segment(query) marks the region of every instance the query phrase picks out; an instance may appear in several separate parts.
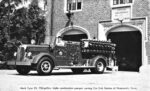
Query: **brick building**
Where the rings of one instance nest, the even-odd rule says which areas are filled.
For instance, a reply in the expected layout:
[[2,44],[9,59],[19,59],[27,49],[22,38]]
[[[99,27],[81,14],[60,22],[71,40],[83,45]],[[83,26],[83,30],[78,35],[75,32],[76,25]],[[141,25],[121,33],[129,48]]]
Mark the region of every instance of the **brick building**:
[[149,13],[150,5],[150,1],[148,0],[48,0],[48,8],[47,22],[48,22],[45,42],[48,43],[51,38],[50,36],[62,36],[64,40],[79,41],[79,40],[84,38],[91,39],[95,38],[98,39],[111,39],[111,41],[117,44],[116,53],[118,60],[120,63],[120,69],[137,71],[140,70],[141,72],[147,70],[144,70],[149,68],[150,61],[148,61],[148,59],[150,60],[149,56],[150,54],[148,50],[149,44],[149,36],[150,32],[147,30],[150,30],[150,11]]

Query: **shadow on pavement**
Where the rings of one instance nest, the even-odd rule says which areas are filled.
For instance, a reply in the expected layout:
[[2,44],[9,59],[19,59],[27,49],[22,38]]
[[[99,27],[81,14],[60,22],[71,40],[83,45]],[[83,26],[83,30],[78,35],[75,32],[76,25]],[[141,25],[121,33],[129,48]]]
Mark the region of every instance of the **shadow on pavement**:
[[[83,72],[83,73],[76,74],[72,72],[52,72],[51,75],[39,75],[38,73],[35,72],[35,73],[30,73],[26,75],[21,75],[17,73],[17,74],[13,74],[13,75],[18,75],[18,76],[66,76],[66,75],[95,75],[95,73],[91,73],[91,72]],[[112,74],[112,72],[104,72],[103,74],[97,74],[97,75]],[[12,75],[12,74],[11,75]]]

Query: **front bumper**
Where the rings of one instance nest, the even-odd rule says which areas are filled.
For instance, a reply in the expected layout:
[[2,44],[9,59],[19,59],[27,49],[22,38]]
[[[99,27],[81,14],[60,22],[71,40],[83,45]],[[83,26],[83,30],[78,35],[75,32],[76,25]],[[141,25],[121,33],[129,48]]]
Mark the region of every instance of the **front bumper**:
[[9,61],[8,60],[7,65],[18,65],[27,66],[31,66],[31,62],[29,61],[24,61],[26,62],[22,61]]

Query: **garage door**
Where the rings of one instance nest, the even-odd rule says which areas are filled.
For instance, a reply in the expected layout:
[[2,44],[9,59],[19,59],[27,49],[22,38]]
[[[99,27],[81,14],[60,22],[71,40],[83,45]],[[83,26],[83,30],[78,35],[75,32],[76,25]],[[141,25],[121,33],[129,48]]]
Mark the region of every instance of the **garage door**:
[[116,54],[118,62],[119,68],[119,70],[130,71],[139,71],[139,67],[141,66],[142,62],[142,44],[141,39],[142,41],[141,33],[138,31],[123,31],[125,32],[121,31],[122,32],[117,31],[115,32],[110,32],[107,37],[107,38],[113,40],[111,41],[117,44],[116,49]]

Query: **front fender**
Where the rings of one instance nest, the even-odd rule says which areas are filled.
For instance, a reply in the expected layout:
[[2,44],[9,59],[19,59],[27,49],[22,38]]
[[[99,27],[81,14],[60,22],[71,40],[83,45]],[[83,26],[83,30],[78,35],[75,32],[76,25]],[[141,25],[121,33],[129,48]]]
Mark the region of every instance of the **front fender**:
[[32,63],[35,64],[37,64],[42,57],[50,57],[48,58],[52,59],[53,64],[55,65],[55,57],[52,55],[48,53],[41,53],[37,55],[34,57],[34,58]]
[[92,59],[93,60],[92,65],[93,66],[95,66],[96,62],[100,59],[104,60],[105,64],[106,62],[106,67],[108,65],[107,58],[108,57],[102,56],[97,56]]

